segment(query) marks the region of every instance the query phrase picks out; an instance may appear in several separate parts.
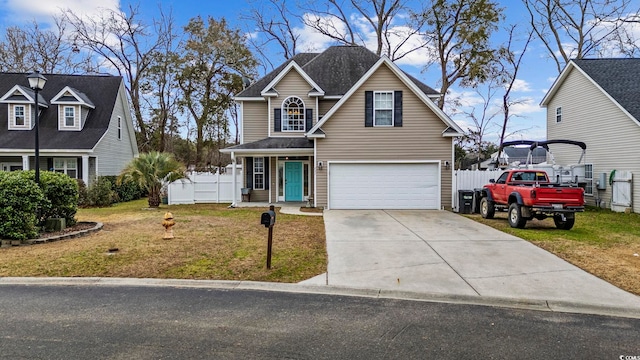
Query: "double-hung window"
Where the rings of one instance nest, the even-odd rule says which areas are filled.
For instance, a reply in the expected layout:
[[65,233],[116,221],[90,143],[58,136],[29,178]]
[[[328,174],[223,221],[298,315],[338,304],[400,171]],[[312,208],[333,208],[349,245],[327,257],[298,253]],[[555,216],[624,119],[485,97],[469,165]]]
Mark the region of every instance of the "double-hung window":
[[593,195],[594,191],[593,184],[593,164],[585,164],[585,191],[585,195]]
[[64,109],[64,123],[66,127],[74,127],[75,125],[75,108],[71,106],[65,106]]
[[255,190],[264,190],[264,157],[254,157],[253,160],[253,174],[254,178],[253,185]]
[[393,94],[392,90],[387,92],[374,92],[374,117],[373,122],[374,126],[393,126],[393,112],[394,108],[393,103]]
[[556,123],[560,123],[562,120],[562,107],[557,107],[556,110]]
[[25,126],[25,106],[23,105],[15,105],[14,108],[14,114],[15,126]]
[[78,173],[77,172],[77,159],[73,158],[54,158],[53,165],[53,171],[66,174],[71,178],[77,178]]
[[285,99],[282,106],[282,131],[305,131],[305,109],[304,102],[300,98],[296,97],[290,97]]

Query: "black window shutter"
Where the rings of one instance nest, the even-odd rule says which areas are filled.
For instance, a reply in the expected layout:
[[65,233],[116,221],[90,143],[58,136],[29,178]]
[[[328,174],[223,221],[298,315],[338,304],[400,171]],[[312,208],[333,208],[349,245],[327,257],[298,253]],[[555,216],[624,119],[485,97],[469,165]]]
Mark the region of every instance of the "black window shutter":
[[394,91],[394,126],[397,127],[402,127],[402,91]]
[[269,163],[270,159],[269,157],[265,157],[263,161],[264,167],[264,186],[265,190],[268,190],[269,188],[269,174],[270,176],[269,167]]
[[47,158],[47,170],[49,171],[53,171],[53,158]]
[[77,169],[76,178],[81,179],[82,179],[82,173],[83,169],[82,164],[82,157],[78,157],[77,160]]
[[365,127],[373,127],[373,91],[365,91]]
[[274,110],[274,131],[276,132],[280,132],[281,130],[281,120],[282,122],[281,109],[279,108],[275,109]]
[[309,131],[313,126],[313,109],[306,109],[305,118],[305,131]]
[[246,187],[249,188],[253,188],[253,158],[249,157],[247,157],[246,159],[245,157],[246,171]]

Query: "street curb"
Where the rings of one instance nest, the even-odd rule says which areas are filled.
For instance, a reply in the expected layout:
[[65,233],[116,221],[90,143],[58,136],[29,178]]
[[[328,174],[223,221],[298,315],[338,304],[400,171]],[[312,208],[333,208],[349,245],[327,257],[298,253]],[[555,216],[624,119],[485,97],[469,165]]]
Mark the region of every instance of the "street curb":
[[497,307],[550,312],[584,314],[609,316],[640,319],[640,309],[636,309],[571,302],[548,300],[509,298],[491,297],[400,291],[320,285],[304,285],[292,283],[279,283],[244,281],[205,280],[162,279],[144,278],[140,279],[132,278],[81,277],[75,278],[53,277],[49,278],[39,277],[0,277],[0,286],[14,285],[27,286],[39,285],[44,286],[89,286],[122,287],[165,287],[234,290],[270,291],[307,294],[316,294],[416,301]]

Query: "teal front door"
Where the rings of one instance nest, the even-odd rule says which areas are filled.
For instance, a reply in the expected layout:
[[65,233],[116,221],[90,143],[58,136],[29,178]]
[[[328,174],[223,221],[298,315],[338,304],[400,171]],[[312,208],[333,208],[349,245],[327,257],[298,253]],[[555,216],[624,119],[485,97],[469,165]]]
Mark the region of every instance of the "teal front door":
[[285,166],[285,172],[284,176],[285,184],[285,201],[303,201],[303,167],[302,162],[286,162],[284,168]]

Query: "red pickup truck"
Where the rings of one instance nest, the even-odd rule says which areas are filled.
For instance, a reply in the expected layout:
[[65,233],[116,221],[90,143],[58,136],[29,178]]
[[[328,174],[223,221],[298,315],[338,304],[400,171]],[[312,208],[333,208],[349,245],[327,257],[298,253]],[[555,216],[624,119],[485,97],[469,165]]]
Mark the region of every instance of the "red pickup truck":
[[552,215],[557,228],[568,230],[572,228],[575,222],[575,212],[584,211],[584,189],[576,186],[569,186],[551,183],[546,173],[539,170],[523,170],[518,169],[504,171],[497,180],[490,180],[490,184],[484,186],[481,193],[480,210],[482,217],[488,219],[493,218],[496,210],[507,210],[510,227],[519,228],[524,228],[527,221],[534,218],[542,220]]

